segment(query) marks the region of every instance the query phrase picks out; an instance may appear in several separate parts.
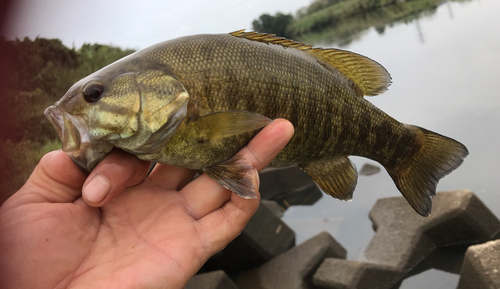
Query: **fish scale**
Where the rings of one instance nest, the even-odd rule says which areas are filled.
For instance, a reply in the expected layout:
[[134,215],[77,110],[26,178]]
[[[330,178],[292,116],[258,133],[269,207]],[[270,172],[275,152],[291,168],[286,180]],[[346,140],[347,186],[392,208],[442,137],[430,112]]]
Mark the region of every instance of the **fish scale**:
[[[390,84],[390,75],[380,64],[366,57],[345,50],[317,48],[272,35],[241,31],[228,34],[188,36],[164,42],[135,53],[77,82],[69,91],[79,97],[64,97],[52,107],[47,109],[46,114],[68,144],[67,148],[74,161],[88,171],[114,146],[121,148],[143,159],[202,171],[227,188],[245,198],[256,197],[252,180],[254,171],[248,162],[234,155],[264,126],[277,117],[285,118],[293,123],[296,132],[289,143],[272,162],[272,166],[298,165],[328,194],[343,200],[350,200],[357,181],[357,171],[347,156],[354,155],[363,156],[380,162],[386,169],[398,188],[416,211],[423,216],[429,215],[438,180],[459,166],[468,153],[467,149],[457,141],[419,127],[399,123],[362,97],[381,94]],[[90,89],[96,86],[103,89],[99,100],[89,99]],[[85,134],[88,129],[90,144],[84,143],[78,148],[78,133]],[[77,115],[86,115],[91,121],[80,120]],[[59,116],[67,114],[75,116],[71,118]]]

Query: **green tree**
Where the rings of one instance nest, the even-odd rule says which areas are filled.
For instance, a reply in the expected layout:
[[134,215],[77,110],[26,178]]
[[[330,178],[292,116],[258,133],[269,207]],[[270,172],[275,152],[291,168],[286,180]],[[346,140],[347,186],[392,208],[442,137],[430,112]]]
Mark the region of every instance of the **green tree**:
[[298,13],[303,13],[303,15],[298,15],[303,16],[314,13],[314,12],[319,11],[328,7],[334,5],[343,1],[348,1],[346,0],[315,0],[307,7],[306,7],[300,12]]
[[288,26],[293,20],[293,16],[290,14],[284,14],[278,11],[275,16],[267,14],[263,14],[257,19],[253,21],[253,30],[260,32],[276,34],[278,36],[289,38],[294,37],[288,33]]

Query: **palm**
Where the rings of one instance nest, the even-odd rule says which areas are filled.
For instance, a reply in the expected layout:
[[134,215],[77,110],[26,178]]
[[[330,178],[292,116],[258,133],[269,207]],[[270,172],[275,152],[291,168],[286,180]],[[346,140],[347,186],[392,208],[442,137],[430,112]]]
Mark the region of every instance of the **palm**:
[[[102,285],[105,279],[115,285],[122,284],[133,284],[141,276],[148,276],[152,283],[147,286],[161,285],[161,282],[181,282],[176,280],[187,279],[196,272],[192,272],[189,268],[201,266],[209,256],[209,252],[203,252],[203,246],[197,231],[197,220],[190,216],[181,195],[175,190],[166,191],[162,188],[150,183],[140,188],[133,188],[124,193],[89,217],[94,220],[95,240],[91,240],[82,246],[88,248],[89,253],[79,266],[72,282],[86,284],[90,281],[101,279],[98,283]],[[114,276],[110,281],[109,276]]]

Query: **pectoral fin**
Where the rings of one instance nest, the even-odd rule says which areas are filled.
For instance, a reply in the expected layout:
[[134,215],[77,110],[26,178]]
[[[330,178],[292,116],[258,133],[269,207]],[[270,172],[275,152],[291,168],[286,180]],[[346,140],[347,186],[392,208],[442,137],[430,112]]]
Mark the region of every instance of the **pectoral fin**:
[[302,164],[298,166],[309,175],[318,185],[324,192],[335,198],[342,200],[351,200],[357,183],[357,172],[353,163],[349,160],[347,156],[339,157],[332,160]]
[[233,156],[243,147],[249,142],[255,132],[259,129],[273,121],[259,114],[247,112],[218,112],[198,117],[192,118],[183,122],[164,146],[162,146],[159,152],[139,154],[141,159],[146,160],[154,160],[158,162],[198,170],[216,165],[225,162]]
[[[189,125],[195,126],[198,131],[198,136],[201,136],[211,142],[225,138],[251,132],[261,128],[272,122],[269,118],[256,113],[241,111],[230,111],[228,112],[219,112],[206,115],[191,121]],[[255,186],[254,182],[257,172],[250,163],[239,155],[237,155],[225,161],[215,165],[203,169],[201,170],[225,188],[230,190],[242,198],[250,199],[257,198],[256,190],[259,190]],[[206,143],[200,139],[197,143]]]
[[257,172],[250,163],[240,156],[236,155],[228,160],[219,164],[201,170],[225,188],[232,191],[239,196],[246,199],[252,199],[257,198],[256,190],[259,190],[255,186],[254,182]]
[[262,115],[256,113],[243,111],[230,111],[226,112],[217,112],[202,116],[192,121],[194,125],[198,128],[202,135],[208,138],[208,140],[216,140],[233,136],[253,131],[261,128],[272,122],[272,120]]

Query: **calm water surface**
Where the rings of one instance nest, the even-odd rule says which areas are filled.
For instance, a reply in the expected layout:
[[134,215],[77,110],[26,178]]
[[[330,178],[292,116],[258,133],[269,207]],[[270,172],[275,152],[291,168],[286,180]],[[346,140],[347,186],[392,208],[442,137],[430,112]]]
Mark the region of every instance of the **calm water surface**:
[[[392,75],[393,83],[385,94],[368,99],[374,104],[401,122],[418,125],[456,139],[466,145],[470,153],[461,167],[440,181],[438,191],[461,189],[471,189],[498,216],[500,216],[500,181],[498,175],[500,160],[500,77],[500,1],[488,0],[459,3],[450,2],[441,4],[435,13],[406,24],[397,24],[392,27],[387,27],[382,35],[373,29],[365,33],[356,41],[342,48],[354,51],[370,57],[384,65]],[[348,260],[362,260],[364,251],[374,233],[367,214],[378,198],[401,196],[387,173],[383,170],[374,176],[360,176],[353,201],[346,203],[325,196],[313,206],[300,206],[288,208],[283,220],[297,232],[297,244],[324,230],[330,232],[348,251]],[[431,270],[405,280],[401,288],[455,288],[458,283],[458,275]],[[359,169],[366,162],[375,163],[363,158],[352,158]],[[337,47],[336,43],[315,43],[323,47]]]

